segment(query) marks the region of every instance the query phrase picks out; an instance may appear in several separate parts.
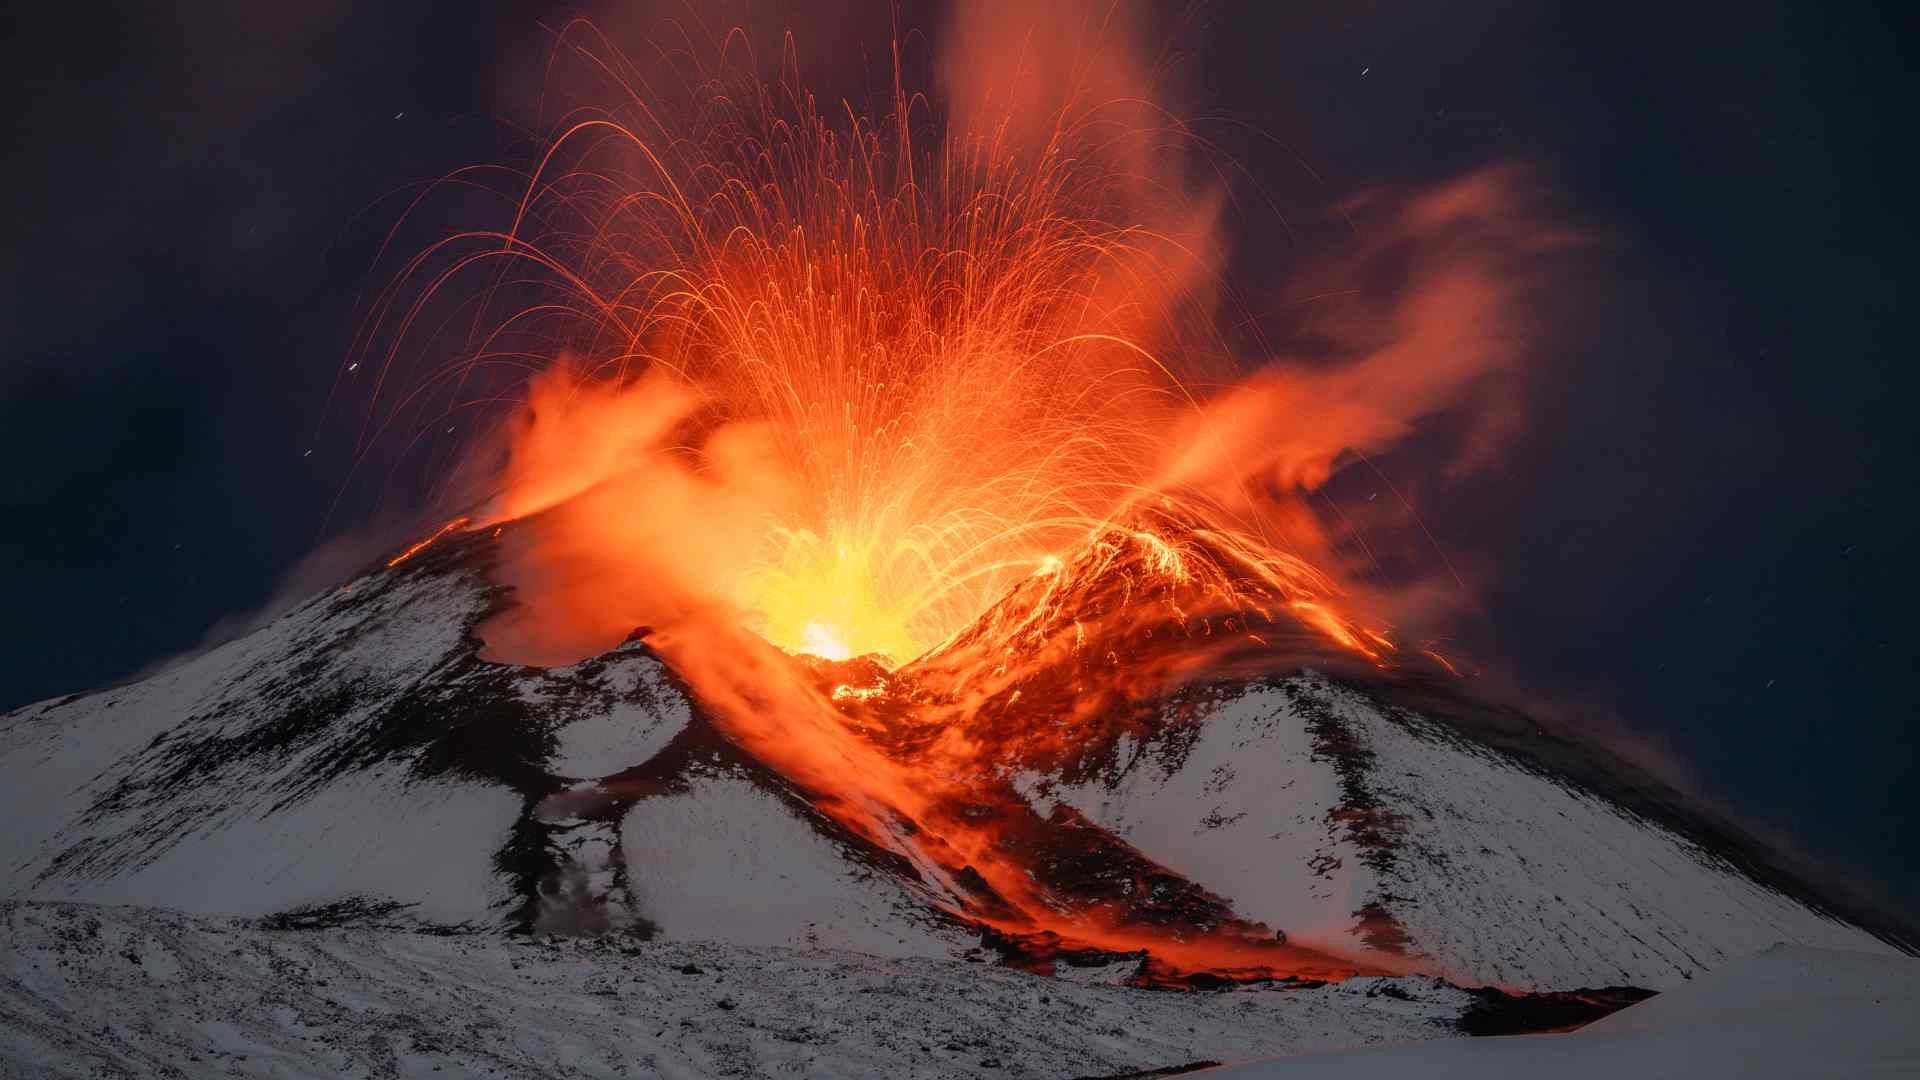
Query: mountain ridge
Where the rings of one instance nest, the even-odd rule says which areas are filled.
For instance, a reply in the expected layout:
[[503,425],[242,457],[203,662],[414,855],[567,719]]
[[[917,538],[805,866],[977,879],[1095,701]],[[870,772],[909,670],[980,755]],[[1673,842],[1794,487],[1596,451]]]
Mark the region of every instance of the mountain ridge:
[[[983,941],[964,913],[982,898],[927,880],[904,854],[836,825],[808,795],[707,724],[695,694],[638,632],[613,651],[565,668],[532,669],[483,661],[472,629],[512,598],[486,581],[489,535],[453,534],[311,600],[267,628],[138,684],[26,706],[0,724],[0,768],[13,780],[12,819],[49,809],[49,834],[15,838],[6,850],[5,896],[146,903],[257,918],[355,897],[406,904],[434,924],[651,936],[736,936],[959,957]],[[1031,807],[1034,845],[1076,835],[1098,839],[1090,854],[1048,856],[1063,898],[1089,887],[1134,911],[1133,884],[1167,873],[1167,887],[1213,897],[1199,908],[1300,941],[1328,941],[1368,963],[1435,968],[1458,980],[1545,989],[1680,981],[1767,934],[1888,947],[1786,875],[1697,827],[1606,765],[1575,762],[1567,741],[1433,679],[1349,664],[1336,679],[1320,665],[1281,675],[1201,679],[1160,700],[1132,706],[1076,760],[1013,751],[988,761],[997,786]],[[1592,882],[1565,865],[1545,869],[1529,815],[1574,821],[1564,836],[1615,843],[1622,875],[1656,864],[1689,876],[1737,931],[1707,926],[1686,900],[1643,896],[1645,884]],[[1516,938],[1499,893],[1510,886],[1561,892],[1555,915],[1531,920],[1545,943]],[[1058,970],[1073,943],[1042,940],[1011,948],[997,945],[1009,962]],[[911,681],[925,666],[882,671],[818,662],[818,678]],[[1477,789],[1408,785],[1405,771],[1471,778]],[[988,737],[1028,685],[1000,687]],[[1502,845],[1466,846],[1460,832],[1489,829]],[[854,724],[885,697],[841,703]],[[1496,797],[1517,784],[1534,801],[1503,808]],[[718,836],[707,852],[687,836]]]

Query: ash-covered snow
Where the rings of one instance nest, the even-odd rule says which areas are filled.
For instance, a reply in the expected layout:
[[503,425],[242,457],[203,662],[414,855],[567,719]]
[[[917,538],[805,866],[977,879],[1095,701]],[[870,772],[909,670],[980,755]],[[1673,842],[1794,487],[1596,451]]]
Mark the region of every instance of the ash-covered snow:
[[492,855],[514,822],[519,804],[510,794],[471,783],[413,782],[391,767],[349,776],[272,814],[237,812],[187,842],[171,844],[124,872],[96,878],[53,877],[33,891],[43,897],[82,897],[92,902],[157,904],[195,913],[258,915],[347,896],[405,896],[424,917],[448,923],[492,919],[491,908],[508,902],[507,891],[491,865]]
[[1579,1080],[1784,1080],[1920,1076],[1920,959],[1782,945],[1730,963],[1718,971],[1569,1033],[1433,1042],[1280,1058],[1196,1073],[1211,1080],[1371,1080],[1415,1075],[1427,1080],[1480,1080],[1495,1076],[1548,1076]]
[[1429,979],[1362,980],[1306,990],[1259,986],[1214,993],[1152,991],[1054,980],[982,963],[711,942],[503,938],[488,934],[444,936],[397,929],[266,930],[250,924],[145,909],[11,902],[0,909],[0,1073],[25,1076],[503,1077],[726,1076],[1048,1077],[1111,1076],[1140,1070],[1444,1036],[1471,998]]
[[1197,730],[1143,745],[1127,738],[1111,766],[1075,783],[1030,774],[1017,778],[1021,789],[1041,802],[1063,801],[1160,862],[1232,901],[1237,912],[1298,936],[1359,947],[1381,943],[1363,912],[1386,913],[1407,940],[1397,944],[1423,968],[1464,982],[1536,989],[1615,985],[1667,988],[1778,941],[1896,955],[1881,940],[1767,887],[1680,834],[1411,714],[1391,710],[1315,674],[1251,686],[1211,709]]
[[[555,732],[556,747],[545,764],[557,776],[584,779],[604,777],[647,761],[667,745],[692,719],[690,703],[671,681],[664,664],[651,656],[628,658],[604,667],[601,690],[611,698],[609,708],[568,712],[571,718]],[[521,699],[534,708],[569,708],[573,696],[572,677],[590,677],[582,672],[594,662],[555,670],[551,679],[529,680],[521,686]]]
[[746,945],[828,945],[883,956],[952,956],[977,943],[978,936],[935,916],[924,898],[884,871],[848,859],[844,852],[798,818],[780,799],[742,777],[719,774],[693,780],[685,793],[642,800],[627,812],[621,826],[624,851],[636,878],[639,905],[666,937],[725,941]]
[[1628,810],[1448,735],[1443,728],[1417,716],[1388,717],[1357,695],[1323,683],[1319,691],[1344,718],[1362,728],[1375,756],[1369,782],[1378,799],[1398,810],[1398,853],[1382,887],[1407,900],[1394,908],[1402,925],[1440,970],[1470,972],[1480,980],[1521,987],[1623,984],[1666,990],[1779,942],[1896,956],[1898,952],[1865,931],[1831,918],[1753,880],[1716,854]]
[[462,577],[414,576],[393,587],[345,589],[322,595],[266,628],[131,685],[35,705],[0,719],[0,812],[10,824],[0,835],[0,894],[156,904],[201,913],[256,914],[353,893],[399,892],[449,921],[484,917],[504,896],[489,861],[521,808],[513,792],[455,775],[421,778],[402,755],[333,771],[377,717],[420,683],[439,677],[483,608],[481,591]]
[[472,630],[488,611],[487,586],[474,572],[415,564],[373,573],[248,636],[130,686],[29,707],[0,719],[0,809],[12,826],[0,833],[0,897],[154,905],[199,914],[260,916],[338,903],[404,904],[412,917],[438,924],[591,932],[641,928],[671,938],[852,948],[883,955],[954,956],[976,940],[934,912],[917,886],[856,857],[822,834],[812,813],[750,775],[724,749],[668,751],[695,720],[687,695],[659,660],[640,646],[548,671],[480,661]]
[[1285,693],[1256,689],[1220,705],[1178,750],[1122,736],[1113,768],[1075,785],[1030,773],[1016,777],[1016,786],[1045,813],[1060,801],[1130,842],[1157,861],[1233,901],[1236,913],[1296,936],[1344,939],[1351,915],[1374,891],[1374,878],[1340,826],[1326,813],[1340,801],[1339,778],[1315,754],[1313,739]]

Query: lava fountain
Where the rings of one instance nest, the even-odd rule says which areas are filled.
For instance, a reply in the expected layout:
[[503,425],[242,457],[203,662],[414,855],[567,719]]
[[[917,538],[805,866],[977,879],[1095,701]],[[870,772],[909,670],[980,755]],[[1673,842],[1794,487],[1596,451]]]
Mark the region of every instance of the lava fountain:
[[[641,626],[729,738],[784,775],[845,829],[910,861],[947,911],[1008,939],[1149,952],[1169,969],[1345,976],[1359,967],[1234,918],[1226,906],[1084,824],[1039,819],[1004,779],[1015,764],[1094,746],[1182,687],[1225,672],[1270,669],[1318,649],[1381,667],[1404,661],[1393,635],[1342,585],[1336,539],[1305,501],[1344,460],[1388,448],[1427,417],[1498,412],[1521,357],[1520,266],[1559,241],[1533,217],[1521,173],[1483,171],[1424,194],[1356,200],[1346,209],[1360,226],[1340,274],[1373,283],[1314,324],[1314,360],[1235,356],[1222,339],[1222,193],[1196,182],[1204,145],[1155,101],[1130,28],[1110,12],[1097,26],[1063,7],[1022,26],[963,10],[942,96],[909,93],[898,76],[880,106],[822,105],[803,89],[790,56],[778,80],[686,59],[666,92],[583,23],[562,31],[556,53],[590,72],[602,105],[565,114],[524,173],[469,169],[449,181],[501,195],[504,224],[452,235],[414,256],[374,310],[362,345],[386,382],[401,361],[453,342],[453,359],[409,385],[404,404],[440,399],[506,414],[459,469],[460,528],[502,531],[496,573],[516,600],[479,630],[492,658],[554,665],[602,652]],[[1063,837],[1132,875],[1113,888],[1064,880]]]

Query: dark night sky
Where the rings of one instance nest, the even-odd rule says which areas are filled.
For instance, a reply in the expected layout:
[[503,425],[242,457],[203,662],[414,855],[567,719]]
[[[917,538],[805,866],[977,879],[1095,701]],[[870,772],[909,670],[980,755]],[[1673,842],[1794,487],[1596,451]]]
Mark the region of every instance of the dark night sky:
[[[1611,237],[1604,267],[1576,287],[1519,442],[1503,467],[1452,486],[1422,511],[1444,548],[1493,569],[1462,639],[1476,657],[1543,701],[1577,702],[1685,763],[1700,792],[1809,853],[1865,877],[1908,914],[1920,907],[1920,865],[1909,833],[1920,768],[1911,733],[1916,636],[1902,603],[1916,536],[1913,333],[1895,314],[1915,252],[1907,152],[1912,38],[1868,8],[1753,3],[1719,16],[1668,3],[1394,2],[1313,5],[1223,1],[1202,6],[1182,44],[1205,110],[1272,134],[1315,167],[1325,199],[1375,185],[1436,180],[1493,160],[1534,161],[1578,215]],[[508,149],[503,87],[545,50],[556,8],[494,0],[456,4],[307,4],[291,16],[233,2],[6,15],[7,235],[0,249],[0,560],[0,708],[119,679],[201,642],[219,621],[259,608],[325,535],[368,523],[370,487],[400,516],[407,502],[367,482],[329,519],[348,474],[347,444],[321,420],[380,234],[399,213],[389,194]],[[1230,145],[1264,185],[1297,192],[1300,169],[1268,141]],[[1235,278],[1251,294],[1287,270],[1285,244],[1242,243]],[[815,69],[837,61],[850,26],[790,19]],[[907,23],[936,25],[903,0]]]

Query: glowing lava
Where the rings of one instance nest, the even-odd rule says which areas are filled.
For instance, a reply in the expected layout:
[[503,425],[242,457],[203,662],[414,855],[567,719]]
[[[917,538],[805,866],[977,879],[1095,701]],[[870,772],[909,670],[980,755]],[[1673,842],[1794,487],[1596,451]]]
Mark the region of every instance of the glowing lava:
[[393,568],[407,561],[449,533],[468,524],[469,518],[461,516],[448,521],[429,535],[411,545],[389,560],[386,564],[388,568]]
[[911,631],[916,597],[884,593],[878,586],[887,558],[872,551],[872,541],[824,541],[808,532],[778,533],[779,551],[776,560],[755,566],[745,576],[735,596],[757,630],[770,641],[787,649],[839,661],[860,655],[878,655],[896,663],[912,658],[924,648]]
[[815,620],[807,623],[802,631],[800,645],[796,651],[836,661],[850,659],[856,652],[844,642],[838,631],[833,627]]

